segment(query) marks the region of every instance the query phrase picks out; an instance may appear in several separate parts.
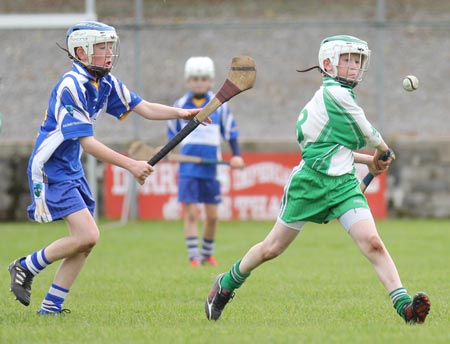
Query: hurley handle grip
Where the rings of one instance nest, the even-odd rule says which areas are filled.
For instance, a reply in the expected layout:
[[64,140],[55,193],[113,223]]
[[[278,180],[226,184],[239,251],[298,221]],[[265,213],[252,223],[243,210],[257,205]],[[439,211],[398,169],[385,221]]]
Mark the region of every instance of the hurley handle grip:
[[362,183],[367,187],[372,181],[374,179],[374,175],[372,173],[368,173],[363,179]]
[[[389,149],[383,153],[382,154],[379,159],[379,160],[386,161],[391,157],[394,159],[395,159],[395,154],[393,150],[391,149]],[[362,182],[365,186],[366,187],[371,183],[374,178],[374,176],[373,174],[369,172],[363,179]]]
[[193,119],[189,121],[187,125],[185,125],[183,129],[174,137],[159,151],[148,161],[149,165],[153,166],[161,160],[172,150],[187,136],[200,125],[200,120],[199,122],[197,118],[193,118]]

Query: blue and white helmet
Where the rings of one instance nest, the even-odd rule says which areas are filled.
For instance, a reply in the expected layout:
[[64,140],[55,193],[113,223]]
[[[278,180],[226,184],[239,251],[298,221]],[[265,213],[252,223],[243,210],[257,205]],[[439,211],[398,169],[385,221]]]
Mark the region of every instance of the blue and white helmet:
[[[370,57],[370,51],[367,42],[355,37],[347,35],[338,35],[325,38],[321,43],[318,56],[319,64],[320,68],[324,74],[354,86],[363,79],[364,75],[368,68]],[[340,57],[343,54],[359,54],[360,56],[361,66],[359,70],[357,78],[339,77],[337,76]],[[327,58],[330,60],[333,70],[330,72],[325,71],[324,62]]]
[[[119,57],[119,38],[114,27],[105,24],[100,22],[90,21],[86,21],[74,25],[69,28],[66,35],[66,39],[67,49],[70,57],[76,61],[77,61],[96,73],[101,77],[110,72],[110,71],[117,62]],[[92,65],[92,59],[94,55],[94,45],[99,44],[100,43],[112,43],[112,55],[111,53],[112,62],[111,67],[108,67]],[[77,57],[76,50],[80,46],[84,51],[89,61],[82,61]]]

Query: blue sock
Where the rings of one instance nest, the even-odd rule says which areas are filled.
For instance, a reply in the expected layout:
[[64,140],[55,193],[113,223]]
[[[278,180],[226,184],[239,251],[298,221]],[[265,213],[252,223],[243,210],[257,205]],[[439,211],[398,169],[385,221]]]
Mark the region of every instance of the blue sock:
[[60,313],[62,309],[63,304],[69,292],[69,290],[61,287],[55,284],[52,284],[41,305],[41,310],[38,312],[41,314],[56,313]]
[[40,272],[51,263],[46,259],[45,254],[45,248],[42,249],[33,253],[29,255],[25,258],[20,261],[20,264],[34,275],[36,275]]

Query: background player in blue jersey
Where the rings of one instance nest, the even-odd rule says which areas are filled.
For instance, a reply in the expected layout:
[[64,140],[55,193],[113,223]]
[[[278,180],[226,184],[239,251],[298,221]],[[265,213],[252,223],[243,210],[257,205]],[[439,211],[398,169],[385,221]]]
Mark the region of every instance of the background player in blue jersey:
[[34,277],[48,265],[58,260],[62,260],[49,291],[43,300],[39,314],[60,314],[63,310],[63,303],[72,285],[82,268],[90,252],[99,239],[99,231],[92,215],[94,210],[95,204],[85,178],[80,158],[82,150],[101,160],[124,168],[131,172],[141,185],[154,169],[144,161],[136,161],[111,150],[93,137],[93,124],[103,112],[122,120],[133,110],[146,119],[157,119],[192,118],[199,110],[186,110],[148,102],[126,88],[124,84],[109,73],[118,59],[118,37],[113,27],[97,22],[84,22],[73,26],[69,29],[66,36],[67,50],[70,58],[74,61],[72,70],[64,74],[51,93],[45,118],[40,128],[32,154],[29,161],[28,172],[32,203],[28,208],[29,218],[39,222],[49,222],[61,219],[65,219],[70,235],[59,239],[45,247],[13,262],[9,267],[11,278],[11,290],[19,301],[26,306],[30,305],[31,285]]
[[[216,165],[181,163],[179,168],[178,191],[178,200],[184,204],[184,226],[186,243],[191,266],[198,267],[203,264],[218,265],[213,255],[214,244],[218,215],[218,205],[221,201],[220,183],[217,179],[217,169]],[[232,168],[241,168],[245,165],[240,153],[236,124],[228,105],[224,104],[210,115],[213,124],[199,127],[182,142],[181,149],[182,154],[210,159],[220,159],[220,148],[221,138],[229,142],[233,156],[230,162]],[[208,57],[190,57],[185,64],[185,77],[189,91],[181,98],[175,102],[175,106],[186,109],[198,109],[207,104],[215,96],[211,90],[215,74],[213,61]],[[168,136],[169,140],[174,136],[186,125],[187,121],[182,119],[168,121]],[[198,241],[199,204],[204,204],[205,219],[201,252],[199,248]]]

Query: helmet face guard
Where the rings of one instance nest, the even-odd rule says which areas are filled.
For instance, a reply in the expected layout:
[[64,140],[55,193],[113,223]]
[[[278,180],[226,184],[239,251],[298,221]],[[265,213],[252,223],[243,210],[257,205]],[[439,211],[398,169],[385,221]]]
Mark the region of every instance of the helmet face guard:
[[117,64],[119,58],[120,52],[120,42],[118,37],[116,37],[115,41],[110,41],[95,43],[93,45],[93,51],[91,55],[88,55],[89,65],[85,65],[88,69],[94,72],[100,77],[102,77],[110,72],[113,67]]
[[[109,73],[116,64],[118,60],[120,51],[120,43],[118,35],[113,27],[97,22],[83,22],[70,27],[67,33],[67,49],[71,58],[76,61],[84,65],[90,71],[94,73],[97,77],[102,77]],[[78,47],[83,49],[86,59],[81,60],[77,52]]]
[[[350,51],[346,52],[341,52],[339,56],[339,60],[336,66],[333,65],[333,73],[336,79],[345,83],[356,86],[356,84],[362,81],[364,76],[368,69],[369,56],[361,52],[357,53]],[[351,60],[360,62],[360,64],[358,68],[351,66]],[[341,65],[341,60],[345,60],[347,62],[345,64]]]
[[[363,80],[363,78],[368,69],[370,57],[370,51],[366,42],[355,37],[342,35],[327,38],[323,40],[319,52],[319,66],[323,73],[339,81],[354,87]],[[327,58],[332,66],[332,71],[325,71],[324,62]],[[359,66],[354,66],[353,62],[358,62]]]

